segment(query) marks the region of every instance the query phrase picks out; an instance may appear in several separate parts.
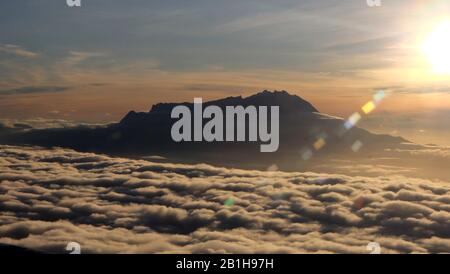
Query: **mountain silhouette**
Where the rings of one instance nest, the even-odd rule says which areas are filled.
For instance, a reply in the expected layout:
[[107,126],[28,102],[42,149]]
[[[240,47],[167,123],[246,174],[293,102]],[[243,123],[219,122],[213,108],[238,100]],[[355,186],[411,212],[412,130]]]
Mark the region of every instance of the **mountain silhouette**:
[[[21,130],[0,134],[0,142],[7,144],[21,144],[36,145],[48,147],[59,146],[82,151],[97,152],[130,157],[139,156],[159,155],[185,162],[204,162],[223,165],[230,165],[242,166],[246,164],[252,167],[264,166],[268,163],[279,162],[289,163],[291,158],[298,158],[302,151],[312,150],[318,157],[329,154],[341,154],[350,152],[352,145],[356,142],[363,144],[362,150],[371,151],[383,150],[396,147],[406,140],[399,137],[374,134],[357,127],[345,129],[343,119],[320,113],[313,105],[296,95],[292,95],[285,91],[265,91],[246,97],[230,97],[213,101],[203,102],[203,108],[213,104],[224,110],[226,106],[279,106],[280,112],[280,145],[278,151],[273,153],[261,153],[259,149],[261,142],[174,142],[171,137],[171,127],[176,120],[169,117],[174,106],[184,105],[193,110],[193,103],[161,103],[153,105],[149,112],[139,112],[131,111],[117,123],[95,128],[87,127],[25,130]],[[318,139],[322,140],[320,149],[314,146]]]
[[[305,100],[296,95],[291,95],[286,91],[276,91],[272,92],[265,90],[261,92],[245,98],[241,96],[233,97],[229,97],[222,99],[206,102],[205,101],[204,106],[215,105],[223,108],[226,106],[234,106],[241,105],[245,107],[253,105],[254,106],[267,106],[272,105],[281,106],[281,109],[287,112],[293,112],[297,111],[304,112],[320,112],[315,107]],[[151,108],[150,112],[171,112],[172,108],[181,104],[167,103],[160,103],[155,105]],[[183,103],[184,106],[192,107],[193,103]]]
[[[234,97],[229,97],[222,99],[212,101],[204,102],[203,107],[205,108],[212,105],[218,106],[224,111],[226,106],[241,106],[245,107],[252,106],[280,106],[280,112],[287,113],[310,112],[318,112],[318,110],[308,102],[295,95],[291,95],[286,91],[276,91],[272,92],[265,90],[249,97],[243,98],[242,96]],[[159,103],[152,106],[151,110],[147,113],[131,111],[120,121],[120,125],[128,127],[129,126],[142,126],[146,123],[155,121],[160,116],[170,115],[173,108],[180,105],[186,106],[193,111],[194,104],[185,102],[186,103]]]

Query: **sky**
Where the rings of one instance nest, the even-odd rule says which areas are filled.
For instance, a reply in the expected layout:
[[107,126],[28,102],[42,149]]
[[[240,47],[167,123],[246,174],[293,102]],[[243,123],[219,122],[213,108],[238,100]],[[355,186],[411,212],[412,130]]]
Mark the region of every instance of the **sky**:
[[265,89],[286,90],[311,102],[322,112],[343,117],[349,116],[372,98],[374,92],[383,88],[389,96],[361,125],[373,131],[403,136],[417,142],[450,145],[450,74],[436,71],[436,60],[448,60],[448,53],[440,52],[442,58],[431,50],[432,59],[423,49],[423,44],[440,25],[450,19],[450,3],[446,0],[382,0],[381,7],[369,7],[365,0],[288,1],[246,0],[236,1],[182,0],[82,0],[82,7],[69,8],[64,0],[17,1],[5,0],[0,2],[0,119],[29,119],[38,117],[86,122],[104,122],[117,121],[130,110],[148,111],[153,103],[191,101],[196,97],[208,99],[251,94]]

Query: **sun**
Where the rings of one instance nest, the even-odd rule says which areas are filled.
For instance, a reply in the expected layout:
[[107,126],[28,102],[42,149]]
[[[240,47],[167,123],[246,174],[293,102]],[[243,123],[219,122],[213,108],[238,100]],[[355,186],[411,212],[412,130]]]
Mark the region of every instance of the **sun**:
[[424,52],[427,57],[433,68],[434,72],[441,74],[450,74],[450,21],[445,21],[437,26],[434,31],[429,34],[425,40],[422,46]]

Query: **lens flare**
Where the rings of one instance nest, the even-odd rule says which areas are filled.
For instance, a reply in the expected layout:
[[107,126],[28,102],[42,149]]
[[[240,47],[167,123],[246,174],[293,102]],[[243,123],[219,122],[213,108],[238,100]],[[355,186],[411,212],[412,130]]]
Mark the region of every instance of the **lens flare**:
[[365,104],[362,108],[362,111],[366,114],[368,114],[372,112],[376,107],[375,103],[373,101],[369,101],[369,102]]

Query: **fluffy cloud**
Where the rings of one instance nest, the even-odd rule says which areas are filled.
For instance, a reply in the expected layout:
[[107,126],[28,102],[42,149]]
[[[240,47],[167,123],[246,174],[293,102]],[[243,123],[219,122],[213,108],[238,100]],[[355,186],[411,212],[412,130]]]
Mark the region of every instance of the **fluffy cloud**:
[[366,246],[371,241],[379,242],[384,253],[437,252],[450,252],[450,187],[445,182],[431,181],[394,176],[375,178],[357,177],[329,174],[250,171],[212,167],[208,165],[165,164],[85,153],[64,149],[46,149],[31,147],[0,146],[0,242],[47,252],[64,253],[66,244],[73,241],[80,243],[84,253],[324,253],[367,253]]

